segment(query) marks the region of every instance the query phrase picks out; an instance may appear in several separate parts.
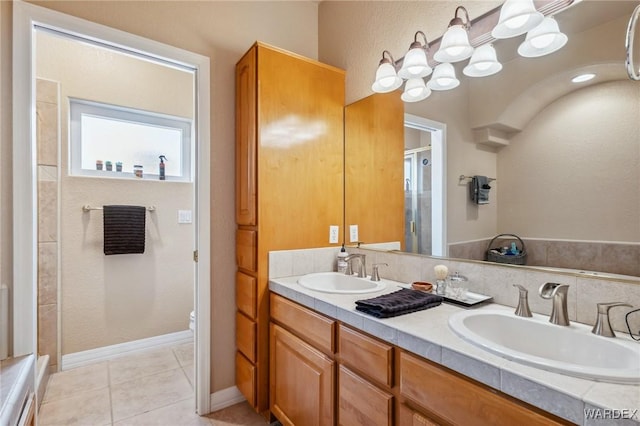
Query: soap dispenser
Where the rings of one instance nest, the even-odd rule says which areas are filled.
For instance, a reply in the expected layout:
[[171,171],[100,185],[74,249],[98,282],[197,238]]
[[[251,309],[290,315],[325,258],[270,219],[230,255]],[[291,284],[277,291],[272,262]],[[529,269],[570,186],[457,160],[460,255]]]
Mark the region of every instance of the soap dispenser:
[[344,244],[343,244],[337,256],[337,272],[342,273],[346,273],[348,265],[347,260],[346,262],[346,257],[348,257],[348,253],[346,252]]

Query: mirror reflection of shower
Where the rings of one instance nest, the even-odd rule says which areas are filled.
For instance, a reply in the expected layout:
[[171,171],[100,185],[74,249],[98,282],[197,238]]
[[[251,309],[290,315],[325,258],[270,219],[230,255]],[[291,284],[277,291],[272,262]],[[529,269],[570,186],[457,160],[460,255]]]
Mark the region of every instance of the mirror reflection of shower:
[[405,243],[406,251],[420,254],[441,256],[446,254],[446,239],[444,222],[445,212],[444,188],[445,182],[445,125],[405,113],[404,189],[405,195]]
[[[431,237],[431,207],[432,201],[431,180],[431,146],[405,150],[404,164],[405,182],[405,246],[409,252],[424,254],[431,254],[432,250]],[[429,136],[428,131],[419,133]]]

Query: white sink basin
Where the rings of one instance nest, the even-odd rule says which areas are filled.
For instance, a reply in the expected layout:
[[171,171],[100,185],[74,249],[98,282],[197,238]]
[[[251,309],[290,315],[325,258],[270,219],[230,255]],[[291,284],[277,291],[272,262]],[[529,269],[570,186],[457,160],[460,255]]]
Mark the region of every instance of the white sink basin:
[[476,311],[465,311],[454,314],[449,318],[449,326],[460,337],[481,348],[511,360],[543,369],[573,376],[599,381],[618,383],[640,383],[640,344],[622,338],[608,338],[592,334],[590,326],[574,323],[567,327],[555,325],[548,322],[548,317],[536,314],[531,318],[519,317],[510,312],[495,310],[480,310]]
[[334,272],[311,273],[303,276],[298,279],[298,284],[306,288],[316,291],[330,293],[352,294],[376,292],[385,288],[385,281],[372,281],[368,278],[359,278],[355,276],[348,276],[342,273]]

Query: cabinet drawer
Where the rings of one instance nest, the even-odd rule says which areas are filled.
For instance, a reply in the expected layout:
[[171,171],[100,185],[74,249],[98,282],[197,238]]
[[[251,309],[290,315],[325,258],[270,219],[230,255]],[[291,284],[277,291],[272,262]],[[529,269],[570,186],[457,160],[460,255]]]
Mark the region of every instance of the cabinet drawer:
[[257,242],[257,232],[248,230],[237,230],[236,239],[236,256],[237,264],[239,268],[254,272],[257,270],[256,260]]
[[256,367],[239,352],[236,352],[236,385],[240,391],[245,397],[250,405],[255,408],[256,406],[256,392],[257,374]]
[[236,301],[237,309],[252,319],[256,320],[257,308],[257,288],[256,286],[257,282],[256,278],[241,272],[236,272]]
[[467,425],[467,424],[492,426],[521,424],[532,425],[543,425],[566,424],[564,421],[544,415],[533,407],[529,408],[509,397],[478,383],[471,381],[432,363],[403,352],[400,356],[400,391],[401,395],[413,401],[428,411],[435,413],[443,419],[453,424]]
[[281,323],[300,337],[326,353],[335,353],[335,348],[334,329],[335,325],[334,321],[312,311],[276,294],[271,294],[270,304],[271,316],[272,319]]
[[257,328],[256,323],[241,313],[237,312],[236,315],[236,341],[237,349],[245,355],[252,363],[256,363],[256,330]]
[[380,426],[393,424],[393,396],[370,383],[345,367],[341,365],[339,368],[338,401],[338,419],[339,425],[350,426],[360,425],[364,426],[375,425]]
[[393,347],[340,324],[338,331],[338,349],[340,356],[342,362],[352,368],[360,371],[373,380],[388,387],[393,387]]

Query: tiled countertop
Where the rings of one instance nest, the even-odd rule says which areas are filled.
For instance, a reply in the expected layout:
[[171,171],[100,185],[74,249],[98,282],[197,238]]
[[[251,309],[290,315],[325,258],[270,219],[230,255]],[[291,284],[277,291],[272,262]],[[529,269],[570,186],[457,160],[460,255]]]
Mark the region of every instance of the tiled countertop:
[[[355,310],[355,301],[372,297],[397,290],[398,283],[386,280],[387,288],[376,293],[362,294],[335,294],[312,291],[297,284],[298,276],[279,278],[272,278],[269,287],[271,291],[418,355],[440,364],[521,400],[580,425],[590,426],[619,425],[640,425],[640,385],[627,385],[598,382],[559,374],[520,364],[487,352],[465,341],[453,333],[448,325],[449,316],[466,308],[445,303],[435,308],[387,319],[378,319]],[[488,304],[473,309],[497,309],[513,312],[513,308],[495,304]],[[588,418],[587,411],[597,418]]]

